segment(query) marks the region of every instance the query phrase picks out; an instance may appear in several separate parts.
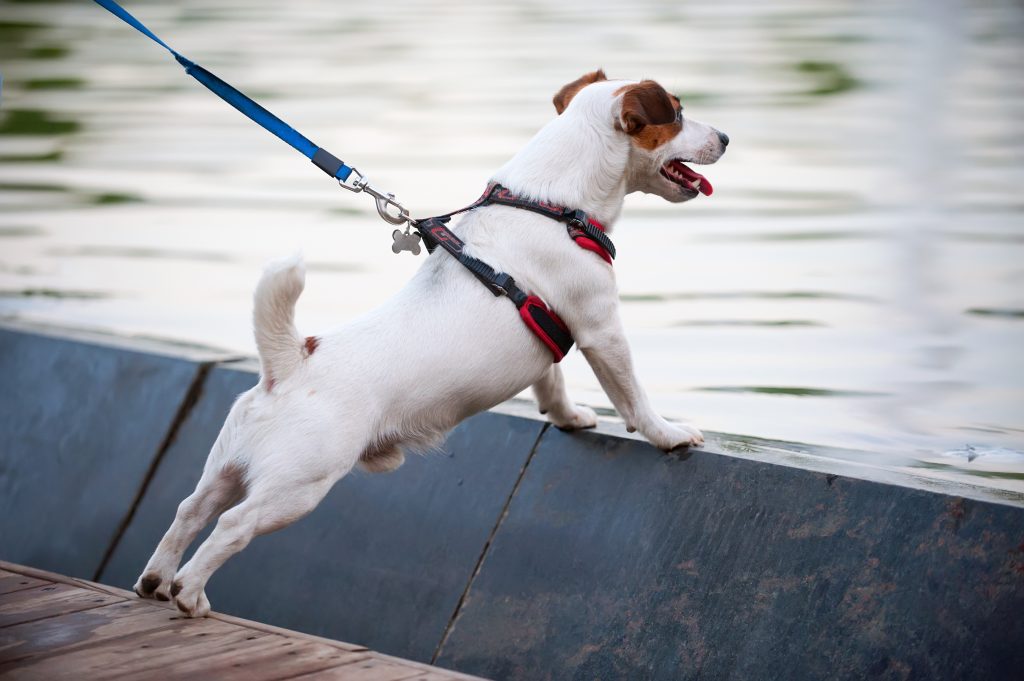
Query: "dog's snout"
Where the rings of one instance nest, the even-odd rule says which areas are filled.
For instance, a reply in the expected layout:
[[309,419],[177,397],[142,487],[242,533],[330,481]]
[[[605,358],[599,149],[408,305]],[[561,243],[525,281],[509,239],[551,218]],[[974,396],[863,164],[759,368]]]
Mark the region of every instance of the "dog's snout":
[[717,135],[720,141],[723,148],[728,146],[729,142],[729,136],[723,132],[716,130]]

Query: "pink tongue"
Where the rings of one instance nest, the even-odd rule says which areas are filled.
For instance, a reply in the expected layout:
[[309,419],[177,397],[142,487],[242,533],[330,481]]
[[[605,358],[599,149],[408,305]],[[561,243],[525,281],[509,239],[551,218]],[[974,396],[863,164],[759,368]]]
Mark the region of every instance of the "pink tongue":
[[693,182],[699,179],[701,183],[698,189],[700,193],[709,196],[713,193],[713,187],[707,178],[693,170],[681,162],[677,161],[672,161],[673,168],[682,174],[688,181]]

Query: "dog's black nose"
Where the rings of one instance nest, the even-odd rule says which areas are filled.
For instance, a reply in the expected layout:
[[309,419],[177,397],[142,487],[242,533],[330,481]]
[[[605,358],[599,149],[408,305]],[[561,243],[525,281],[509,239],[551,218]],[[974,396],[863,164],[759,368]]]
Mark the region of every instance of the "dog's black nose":
[[727,147],[729,143],[729,136],[723,132],[719,131],[716,131],[719,139],[723,147]]

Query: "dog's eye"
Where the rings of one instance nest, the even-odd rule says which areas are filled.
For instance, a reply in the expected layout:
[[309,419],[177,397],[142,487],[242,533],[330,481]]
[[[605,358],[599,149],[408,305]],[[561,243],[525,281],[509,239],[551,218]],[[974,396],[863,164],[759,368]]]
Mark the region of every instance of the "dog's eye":
[[673,99],[675,100],[679,107],[676,111],[675,122],[681,124],[683,119],[683,110],[684,108],[679,97],[673,94]]

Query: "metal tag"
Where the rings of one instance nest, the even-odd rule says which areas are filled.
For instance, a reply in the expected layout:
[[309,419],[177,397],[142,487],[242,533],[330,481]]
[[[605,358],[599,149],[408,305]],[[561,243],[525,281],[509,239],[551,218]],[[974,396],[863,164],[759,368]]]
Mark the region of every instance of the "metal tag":
[[421,250],[420,244],[421,238],[419,234],[408,231],[396,230],[392,234],[394,242],[391,247],[394,254],[398,254],[404,251],[409,251],[414,255],[418,255]]

